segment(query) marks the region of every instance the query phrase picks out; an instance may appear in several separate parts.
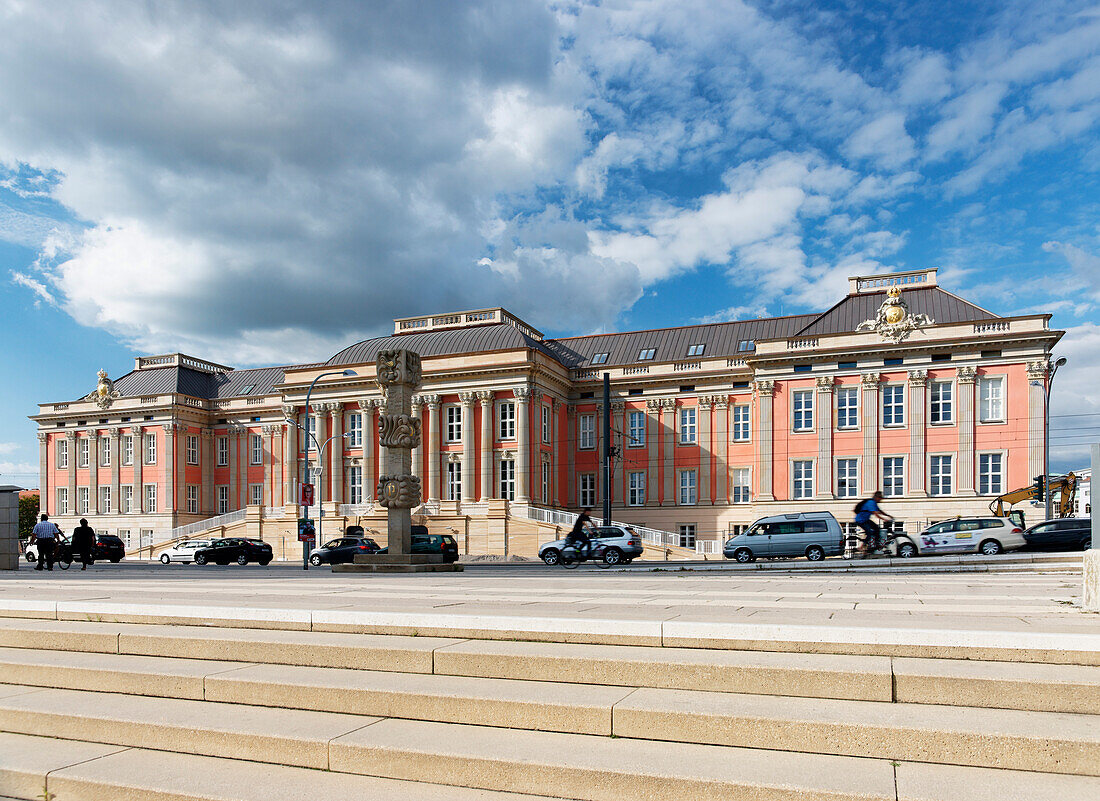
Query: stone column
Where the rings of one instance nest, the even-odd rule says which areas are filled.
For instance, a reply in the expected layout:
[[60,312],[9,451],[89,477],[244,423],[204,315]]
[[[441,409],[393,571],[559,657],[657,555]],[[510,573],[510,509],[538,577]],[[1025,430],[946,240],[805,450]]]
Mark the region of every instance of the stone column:
[[373,399],[361,399],[357,402],[361,416],[361,440],[362,450],[361,491],[362,503],[367,504],[373,502],[376,498],[376,488],[374,478],[374,445],[376,434],[376,427],[374,423],[374,411],[377,401]]
[[177,481],[175,468],[176,448],[175,442],[180,426],[172,421],[161,426],[164,432],[165,448],[164,472],[165,480],[164,497],[165,505],[161,506],[158,497],[158,511],[172,513],[176,510],[175,501],[176,485]]
[[49,478],[48,462],[50,443],[49,434],[39,431],[37,435],[39,443],[39,457],[40,469],[39,476],[40,498],[40,512],[56,514],[55,504],[56,500],[50,498],[54,488]]
[[99,445],[99,435],[97,430],[93,428],[88,432],[89,446],[89,515],[95,515],[99,513],[98,504],[98,468],[100,456]]
[[559,418],[561,403],[557,398],[551,400],[551,464],[550,487],[551,505],[560,506],[560,497],[558,492],[559,474],[559,454],[560,448],[559,437],[560,433]]
[[463,449],[461,456],[461,500],[465,503],[471,503],[476,500],[477,492],[474,486],[475,480],[475,456],[474,405],[477,395],[473,392],[461,392],[459,396],[461,403],[461,438]]
[[337,402],[327,404],[329,415],[329,436],[336,437],[329,444],[329,456],[331,492],[331,499],[335,504],[343,503],[344,495],[343,489],[345,480],[344,471],[343,405],[342,403]]
[[175,470],[176,477],[173,510],[177,512],[184,512],[186,508],[186,489],[187,485],[186,474],[187,444],[187,438],[189,434],[189,428],[185,423],[177,424],[178,440],[176,447]]
[[427,435],[428,460],[427,473],[428,482],[427,491],[428,502],[438,502],[441,497],[441,436],[440,419],[441,399],[439,395],[424,395],[423,399],[428,408]]
[[568,483],[566,496],[568,509],[575,509],[577,505],[577,483],[575,461],[578,431],[577,422],[577,411],[574,404],[566,404],[567,428],[566,444],[567,448],[567,465]]
[[818,443],[817,467],[815,471],[815,497],[821,499],[830,499],[834,498],[833,481],[833,404],[834,378],[830,376],[821,376],[816,381],[816,419]]
[[958,405],[959,412],[958,419],[959,441],[957,495],[976,496],[975,477],[975,429],[976,425],[975,412],[975,386],[977,379],[975,367],[962,366],[957,369]]
[[493,446],[494,442],[493,421],[493,411],[494,396],[492,391],[478,391],[477,396],[481,410],[480,449],[480,460],[481,482],[479,495],[481,501],[486,501],[492,497],[493,465]]
[[272,456],[274,452],[274,435],[275,427],[269,424],[262,426],[263,440],[262,462],[263,466],[263,483],[262,502],[264,507],[270,507],[274,505],[272,482]]
[[228,469],[229,499],[228,503],[229,511],[234,511],[240,508],[239,493],[239,426],[232,424],[227,427]]
[[134,513],[144,513],[143,475],[144,457],[144,434],[141,426],[133,426],[129,430],[134,440],[133,457],[133,502],[132,509]]
[[[420,443],[412,450],[412,455],[411,474],[423,478],[423,451]],[[422,396],[416,395],[411,398],[411,416],[418,420],[422,420],[422,414],[423,400]]]
[[533,393],[531,386],[523,386],[513,389],[513,394],[516,399],[517,419],[517,438],[518,442],[516,464],[516,502],[522,504],[530,503],[529,481],[530,483],[531,461],[530,400]]
[[662,482],[663,486],[663,496],[661,504],[665,506],[675,506],[677,501],[674,468],[675,427],[676,401],[671,399],[661,399],[663,432]]
[[716,413],[716,427],[715,438],[717,446],[716,471],[717,484],[715,502],[721,505],[729,504],[728,480],[729,476],[728,451],[728,411],[729,403],[728,396],[713,396]]
[[296,406],[291,405],[282,405],[282,411],[285,419],[283,440],[284,490],[284,505],[298,506],[297,486],[300,479],[298,459],[299,455],[298,439],[299,431],[297,424],[298,415]]
[[700,505],[711,504],[711,479],[713,475],[711,433],[711,419],[712,401],[709,396],[699,396],[698,401],[698,427],[697,431],[699,446],[698,501]]
[[658,506],[660,493],[659,474],[659,442],[661,401],[656,399],[646,400],[646,457],[647,461],[645,506]]
[[862,496],[868,496],[877,490],[881,489],[880,482],[878,460],[879,394],[880,373],[864,373],[861,380],[862,391],[863,456],[862,483]]
[[311,424],[313,437],[312,441],[306,443],[307,455],[312,444],[316,449],[313,454],[313,458],[307,458],[307,464],[311,464],[313,475],[307,476],[305,480],[315,485],[315,505],[319,510],[322,502],[329,499],[324,490],[324,484],[322,480],[315,480],[314,476],[323,477],[322,466],[320,462],[320,454],[319,450],[327,436],[325,422],[327,404],[319,403],[314,403],[310,411],[312,420]]
[[[628,499],[628,477],[625,470],[618,470],[619,486],[615,488],[615,471],[613,470],[610,492],[613,506],[616,498],[620,498],[619,505],[625,506]],[[611,404],[611,431],[627,431],[625,408],[625,401],[614,400]],[[602,447],[599,452],[600,456],[600,465],[598,482],[602,485],[602,479],[604,466],[603,459],[603,452]],[[602,428],[602,416],[597,424]],[[612,435],[611,447],[614,447],[614,435]],[[625,447],[625,439],[622,441]],[[614,456],[612,464],[614,465]]]
[[67,482],[68,491],[68,514],[75,514],[76,506],[77,468],[78,461],[77,452],[77,436],[75,431],[69,431],[64,434],[67,443],[68,461]]
[[117,513],[121,511],[121,493],[120,474],[121,454],[120,447],[121,433],[119,428],[114,427],[109,430],[109,448],[111,464],[111,509],[106,511]]
[[1046,402],[1045,391],[1049,367],[1048,361],[1037,360],[1026,362],[1027,378],[1029,383],[1028,406],[1028,479],[1032,480],[1037,476],[1046,472],[1044,455],[1045,406]]
[[[421,422],[411,416],[411,396],[421,380],[421,361],[419,355],[410,351],[380,351],[377,366],[378,383],[385,388],[386,406],[379,422],[379,442],[385,449],[385,473],[379,476],[378,501],[387,509],[388,549],[389,555],[408,558],[411,553],[411,509],[421,503],[420,480],[411,473],[411,451],[421,436]],[[429,396],[430,421],[437,420],[439,396]],[[437,483],[439,470],[438,447],[436,442],[434,465],[434,473]]]
[[910,451],[908,475],[908,494],[917,497],[924,497],[928,495],[927,479],[928,475],[926,449],[926,389],[928,376],[926,370],[910,370],[908,374],[909,396],[908,423],[910,431]]
[[775,500],[773,489],[773,435],[773,406],[775,386],[773,379],[756,380],[753,387],[757,400],[757,414],[758,420],[755,450],[758,469],[754,471],[757,485],[754,497],[763,501]]

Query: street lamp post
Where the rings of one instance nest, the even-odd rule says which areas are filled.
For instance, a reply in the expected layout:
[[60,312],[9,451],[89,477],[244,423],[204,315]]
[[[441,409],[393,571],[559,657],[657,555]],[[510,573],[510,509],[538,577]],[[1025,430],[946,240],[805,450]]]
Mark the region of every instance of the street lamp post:
[[[355,371],[348,369],[340,371],[329,371],[318,374],[311,383],[307,391],[305,399],[305,408],[308,421],[310,412],[310,396],[318,380],[327,376],[338,375],[348,377],[358,375]],[[308,563],[309,547],[308,542],[303,541],[303,569],[308,571]],[[305,476],[309,478],[310,463],[309,452],[310,454],[309,443],[307,439],[305,453]],[[318,458],[321,459],[323,455],[310,425],[306,430],[307,434],[318,447]],[[305,510],[304,519],[309,520],[309,514],[310,504],[305,504]],[[299,474],[299,493],[301,492],[300,488],[303,483]],[[301,426],[295,420],[295,425]]]
[[[1044,464],[1043,487],[1045,503],[1045,520],[1051,519],[1052,511],[1052,501],[1050,489],[1050,460],[1049,456],[1050,442],[1050,397],[1053,382],[1058,369],[1067,363],[1067,359],[1063,356],[1052,363],[1049,367],[1048,375],[1041,385],[1044,391]],[[1036,385],[1040,385],[1039,382],[1031,382]]]

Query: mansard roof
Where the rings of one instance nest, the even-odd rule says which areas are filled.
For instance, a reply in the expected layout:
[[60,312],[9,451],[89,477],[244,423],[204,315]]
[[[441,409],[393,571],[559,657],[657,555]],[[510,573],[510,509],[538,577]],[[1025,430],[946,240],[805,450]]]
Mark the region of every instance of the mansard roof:
[[[860,323],[873,318],[886,297],[886,290],[882,291],[850,294],[824,313],[811,316],[811,321],[791,336],[810,336],[853,332]],[[938,324],[946,324],[994,319],[998,316],[938,287],[932,287],[904,290],[901,296],[912,314],[926,314]]]
[[375,338],[359,342],[339,352],[327,361],[327,366],[374,363],[380,350],[402,348],[416,351],[423,357],[440,356],[532,348],[540,350],[556,358],[545,342],[535,339],[511,324],[496,324],[459,328],[452,328]]
[[114,389],[124,397],[145,396],[172,393],[182,394],[205,399],[212,399],[271,394],[274,386],[283,380],[284,367],[277,367],[231,370],[215,373],[203,372],[180,366],[139,368],[113,381]]

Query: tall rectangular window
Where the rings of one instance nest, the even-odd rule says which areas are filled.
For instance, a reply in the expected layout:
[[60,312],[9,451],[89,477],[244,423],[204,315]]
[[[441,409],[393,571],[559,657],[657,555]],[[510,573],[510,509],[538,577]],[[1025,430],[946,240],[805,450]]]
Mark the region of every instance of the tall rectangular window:
[[837,407],[837,429],[848,430],[859,428],[859,389],[855,387],[840,387],[836,389]]
[[810,389],[805,391],[796,391],[792,393],[793,423],[793,431],[813,431],[813,393]]
[[1002,453],[983,453],[978,456],[979,472],[979,495],[998,495],[1004,492],[1003,457]]
[[186,494],[187,512],[190,514],[197,514],[199,510],[198,491],[198,486],[194,485],[188,485],[186,488]]
[[87,438],[80,438],[78,441],[78,467],[85,468],[89,467],[90,461],[90,440]]
[[750,406],[747,404],[741,404],[733,406],[733,439],[738,442],[749,441],[751,437],[751,429]]
[[679,501],[680,505],[695,505],[697,502],[697,478],[695,469],[679,470]]
[[307,450],[317,450],[317,445],[316,438],[318,435],[317,419],[312,415],[307,413],[303,415],[304,425],[304,430],[302,434],[305,440]]
[[1004,394],[1004,376],[979,378],[980,422],[1001,422],[1005,421]]
[[220,467],[228,466],[229,460],[229,440],[227,436],[219,436],[216,442],[216,465]]
[[813,497],[814,489],[813,460],[797,460],[792,463],[792,493],[794,499],[808,499]]
[[646,473],[643,471],[633,471],[628,474],[628,504],[631,506],[641,506],[645,504],[646,500],[645,490],[646,486]]
[[551,466],[548,461],[541,462],[541,499],[544,504],[549,503],[550,489]]
[[952,483],[953,473],[952,456],[948,455],[930,456],[930,485],[929,489],[932,496],[946,496],[952,494]]
[[353,465],[348,468],[347,474],[348,482],[348,493],[349,503],[355,505],[363,504],[362,466]]
[[898,497],[904,494],[904,457],[883,457],[882,462],[882,492],[885,497]]
[[514,460],[501,460],[500,465],[500,497],[507,500],[514,500],[515,494],[515,464]]
[[187,464],[196,466],[199,462],[199,440],[197,436],[191,435],[186,436],[186,454]]
[[128,435],[123,437],[122,446],[122,463],[125,465],[132,465],[134,457],[134,436]]
[[744,467],[734,468],[732,472],[732,495],[734,503],[747,503],[751,502],[751,468]]
[[157,484],[144,484],[144,511],[147,513],[155,513],[158,511],[157,506]]
[[351,413],[348,417],[348,444],[349,448],[360,448],[363,444],[363,415],[360,413]]
[[498,428],[500,440],[511,440],[516,438],[516,410],[514,402],[503,402],[498,407]]
[[121,487],[122,494],[121,505],[121,512],[127,514],[132,513],[134,510],[133,498],[134,500],[134,489],[133,485],[125,485]]
[[68,488],[57,488],[57,499],[56,514],[61,515],[65,515],[69,514],[69,503]]
[[98,512],[101,514],[109,514],[113,512],[112,503],[112,489],[110,485],[103,485],[99,487],[99,505]]
[[695,444],[697,440],[697,413],[695,407],[683,407],[680,411],[680,444]]
[[583,508],[591,508],[595,506],[597,498],[596,489],[596,475],[593,473],[583,473],[578,475],[579,504]]
[[953,384],[948,381],[935,381],[930,384],[930,424],[949,424],[953,422]]
[[678,526],[679,547],[694,549],[696,542],[696,524],[684,524]]
[[58,469],[68,469],[68,443],[66,439],[59,439],[56,443],[56,460]]
[[858,460],[854,458],[843,458],[836,461],[836,479],[837,487],[836,492],[838,498],[851,498],[858,497]]
[[446,422],[445,426],[446,436],[446,441],[453,443],[461,442],[462,436],[462,407],[453,405],[445,407],[445,416]]
[[882,426],[887,427],[904,426],[904,397],[905,387],[902,383],[882,386]]
[[229,512],[229,487],[226,485],[219,485],[216,490],[217,494],[217,515],[225,514]]
[[148,433],[144,435],[144,446],[145,450],[144,457],[144,463],[149,465],[156,464],[157,460],[157,439],[155,433]]
[[541,424],[542,442],[549,445],[551,441],[551,410],[549,406],[543,405],[541,408]]
[[263,484],[249,484],[249,505],[254,506],[261,506],[263,503]]
[[77,488],[77,514],[81,515],[85,515],[89,514],[90,497],[89,488],[85,486]]
[[263,462],[263,443],[262,436],[257,434],[252,434],[250,437],[250,465],[261,465]]
[[581,449],[591,449],[595,448],[595,414],[583,414],[578,416],[578,447]]
[[462,480],[461,462],[448,461],[446,465],[447,499],[453,501],[461,500]]
[[106,437],[102,437],[98,439],[99,445],[99,464],[102,466],[110,466],[111,462],[111,458],[110,439]]
[[646,430],[645,413],[641,411],[630,411],[628,414],[628,428],[629,436],[628,447],[643,447],[645,444]]

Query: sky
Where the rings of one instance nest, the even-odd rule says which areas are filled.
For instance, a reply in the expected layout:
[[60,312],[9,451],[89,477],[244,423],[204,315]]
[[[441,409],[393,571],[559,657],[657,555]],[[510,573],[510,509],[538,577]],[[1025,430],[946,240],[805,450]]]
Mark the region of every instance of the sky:
[[36,403],[74,399],[93,389],[98,368],[118,378],[137,355],[181,351],[237,367],[319,360],[358,340],[391,332],[394,317],[502,305],[550,335],[637,329],[823,310],[844,295],[848,275],[938,267],[941,285],[1001,315],[1053,312],[1052,326],[1067,332],[1056,353],[1070,359],[1054,383],[1052,454],[1056,469],[1084,465],[1089,441],[1100,441],[1100,407],[1094,389],[1100,353],[1100,5],[1083,2],[798,2],[783,0],[357,2],[0,0],[0,403],[0,483],[37,483]]

